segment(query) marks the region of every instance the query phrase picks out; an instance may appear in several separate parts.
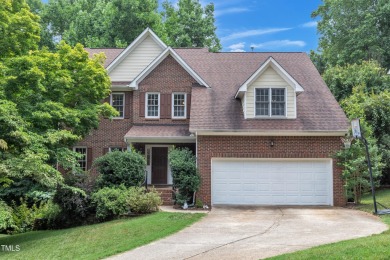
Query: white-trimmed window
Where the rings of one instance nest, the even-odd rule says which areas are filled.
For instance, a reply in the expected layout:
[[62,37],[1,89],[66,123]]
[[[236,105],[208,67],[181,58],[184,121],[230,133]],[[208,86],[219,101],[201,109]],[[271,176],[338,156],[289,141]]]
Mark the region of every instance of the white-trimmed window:
[[286,88],[255,88],[255,116],[282,117],[286,117]]
[[83,171],[86,171],[87,169],[87,147],[75,147],[74,146],[73,151],[82,155],[82,156],[77,159],[79,166]]
[[146,108],[146,118],[159,118],[160,114],[160,93],[146,93],[146,100],[145,104]]
[[124,118],[124,111],[125,101],[125,97],[124,93],[112,93],[111,95],[110,102],[111,106],[116,109],[119,113],[119,116],[114,118]]
[[187,98],[185,93],[173,93],[172,96],[172,118],[186,118],[186,98]]

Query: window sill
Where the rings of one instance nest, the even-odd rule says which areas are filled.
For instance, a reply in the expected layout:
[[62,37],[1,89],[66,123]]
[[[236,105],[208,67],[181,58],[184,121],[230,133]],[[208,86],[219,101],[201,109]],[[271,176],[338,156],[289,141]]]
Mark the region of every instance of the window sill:
[[285,116],[256,116],[251,119],[290,119]]

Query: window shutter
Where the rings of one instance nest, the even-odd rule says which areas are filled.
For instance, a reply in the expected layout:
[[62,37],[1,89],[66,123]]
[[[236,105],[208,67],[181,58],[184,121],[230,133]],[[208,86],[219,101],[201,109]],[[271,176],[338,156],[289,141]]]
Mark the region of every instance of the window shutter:
[[92,155],[93,157],[92,152],[92,148],[90,147],[88,148],[87,149],[87,168],[88,170],[91,169],[92,165]]
[[109,152],[109,148],[103,148],[103,155],[107,154]]
[[191,100],[191,94],[187,94],[187,105],[186,110],[187,114],[187,118],[190,118]]
[[125,119],[129,119],[130,118],[131,108],[131,92],[125,92],[125,100],[124,117]]
[[167,105],[166,114],[167,118],[171,118],[172,110],[171,101],[172,103],[172,95],[174,94],[167,94]]
[[160,118],[163,119],[167,118],[166,112],[166,108],[167,102],[166,103],[167,95],[168,94],[160,94]]
[[145,117],[145,92],[140,92],[139,97],[139,116],[141,117]]

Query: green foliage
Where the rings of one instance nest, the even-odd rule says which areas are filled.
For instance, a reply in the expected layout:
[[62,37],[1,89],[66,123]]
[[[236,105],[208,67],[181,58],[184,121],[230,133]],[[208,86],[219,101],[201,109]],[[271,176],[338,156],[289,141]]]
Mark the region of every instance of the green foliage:
[[[37,51],[39,38],[38,17],[30,12],[28,7],[23,0],[10,1],[4,0],[0,6],[0,138],[2,146],[0,150],[0,180],[2,187],[9,186],[11,190],[26,180],[41,186],[43,193],[54,189],[64,180],[57,168],[72,169],[76,162],[76,154],[67,149],[98,126],[100,116],[111,116],[116,115],[115,110],[106,104],[101,104],[101,100],[109,95],[111,83],[106,71],[103,66],[104,56],[98,54],[91,60],[82,45],[77,45],[73,48],[62,42],[57,47],[56,52],[50,52],[45,49]],[[17,189],[29,192],[28,186],[22,189]],[[31,0],[28,3],[35,3]]]
[[144,157],[138,152],[133,149],[131,152],[114,151],[106,154],[98,158],[93,162],[100,174],[97,183],[99,187],[114,186],[118,186],[122,184],[127,187],[134,186],[138,186],[142,184],[145,178],[145,171],[146,163]]
[[132,213],[143,214],[158,211],[158,206],[162,204],[161,198],[160,197],[156,190],[146,191],[144,187],[134,187],[126,188],[123,184],[118,187],[106,187],[99,190],[91,196],[92,203],[96,208],[96,218],[99,220],[103,220],[112,219],[131,212]]
[[11,230],[16,228],[15,223],[13,217],[13,212],[12,208],[7,205],[4,201],[0,200],[0,233],[1,233],[7,230]]
[[91,197],[91,201],[96,208],[96,218],[100,220],[104,220],[111,219],[118,216],[128,213],[129,210],[127,204],[127,200],[129,196],[129,192],[124,185],[122,185],[116,188],[114,187],[106,187],[99,190],[95,193],[93,193]]
[[60,211],[58,206],[51,201],[36,203],[29,205],[26,200],[21,198],[16,204],[15,200],[10,207],[4,201],[0,201],[0,232],[6,232],[10,234],[23,233],[28,231],[35,230],[38,228],[36,225],[37,220],[45,219],[46,223],[44,226],[51,225],[57,217]]
[[204,205],[202,200],[198,198],[196,198],[195,207],[198,208],[203,208],[203,204]]
[[7,57],[11,57],[28,53],[28,51],[37,49],[39,40],[39,18],[36,14],[31,13],[28,6],[24,0],[0,0],[0,60]]
[[200,176],[197,170],[196,165],[196,158],[194,154],[188,148],[180,149],[176,149],[169,150],[169,155],[168,157],[173,179],[173,185],[175,189],[178,189],[178,193],[176,196],[176,200],[180,205],[187,201],[192,197],[194,192],[198,190],[200,185]]
[[62,227],[67,227],[77,225],[85,222],[87,217],[94,211],[90,204],[90,199],[88,195],[81,189],[63,184],[64,185],[59,185],[53,199],[54,203],[58,204],[61,209],[61,213],[56,221]]
[[389,91],[385,90],[377,94],[373,93],[369,94],[365,93],[363,86],[358,86],[354,88],[351,96],[345,99],[340,103],[349,118],[361,118],[364,124],[371,127],[366,127],[366,136],[376,138],[376,145],[379,153],[382,158],[383,168],[383,181],[387,184],[390,180],[390,140],[389,136],[390,128],[390,96]]
[[62,39],[73,45],[80,43],[88,47],[125,47],[133,41],[144,29],[148,27],[154,30],[158,35],[163,35],[163,28],[160,15],[158,12],[158,0],[114,0],[110,1],[104,0],[59,0],[57,1],[50,1],[44,8],[41,14],[42,18],[41,24],[45,31],[44,41],[48,42],[53,37]]
[[365,60],[377,60],[385,69],[390,67],[390,30],[390,2],[386,0],[373,1],[361,0],[349,0],[345,1],[333,0],[323,0],[323,4],[311,15],[315,18],[320,17],[317,28],[320,35],[319,44],[319,49],[328,67],[339,65],[343,65],[356,63],[358,64]]
[[[343,167],[342,175],[344,182],[344,186],[348,199],[352,199],[355,203],[359,204],[361,200],[361,196],[366,192],[370,190],[371,186],[365,151],[364,144],[360,141],[355,141],[350,148],[339,151],[336,156],[339,161],[339,165]],[[369,152],[371,160],[372,170],[375,186],[379,186],[379,181],[382,174],[382,169],[383,165],[381,161],[382,157],[376,144],[375,145],[375,140],[370,140],[369,145]]]
[[[221,44],[215,32],[214,4],[210,3],[203,8],[199,0],[180,0],[176,7],[167,1],[162,4],[163,13],[159,13],[159,0],[115,0],[111,1],[103,0],[59,0],[50,2],[38,13],[42,16],[41,23],[41,44],[53,49],[53,39],[62,39],[72,45],[80,43],[88,47],[125,47],[133,41],[145,28],[149,27],[165,42],[174,47],[207,47],[213,51],[221,50]],[[33,0],[29,0],[35,10],[39,8]]]
[[[376,98],[377,94],[366,95],[362,86],[353,88],[353,94],[341,102],[343,108],[349,118],[361,118],[361,126],[365,136],[368,141],[374,180],[377,186],[379,183],[378,181],[382,174],[382,170],[384,166],[383,162],[387,164],[390,163],[382,160],[382,154],[380,149],[377,144],[374,133],[375,126],[369,121],[367,121],[366,113],[367,107],[372,103],[371,100]],[[359,141],[356,141],[352,144],[350,149],[346,149],[338,152],[336,156],[339,160],[340,166],[344,168],[342,175],[343,176],[348,197],[354,199],[355,203],[360,203],[361,195],[370,188],[369,175],[366,158],[365,148],[363,143]]]
[[373,61],[364,61],[360,64],[355,64],[343,66],[336,66],[328,68],[323,75],[323,77],[336,99],[340,101],[348,97],[352,94],[352,89],[357,86],[362,86],[364,92],[369,93],[378,93],[386,89],[390,90],[390,78],[387,74],[387,70],[381,67],[377,62]]
[[154,212],[158,211],[158,206],[162,205],[162,201],[160,196],[158,192],[154,189],[151,189],[147,191],[144,187],[132,187],[130,188],[129,189],[129,195],[127,200],[127,204],[129,208],[132,213],[142,214]]
[[176,8],[173,4],[166,0],[162,5],[164,10],[162,14],[165,28],[168,38],[168,45],[175,47],[208,47],[210,51],[219,51],[222,47],[218,38],[215,33],[216,31],[214,13],[214,3],[209,3],[203,8],[199,0],[179,0]]

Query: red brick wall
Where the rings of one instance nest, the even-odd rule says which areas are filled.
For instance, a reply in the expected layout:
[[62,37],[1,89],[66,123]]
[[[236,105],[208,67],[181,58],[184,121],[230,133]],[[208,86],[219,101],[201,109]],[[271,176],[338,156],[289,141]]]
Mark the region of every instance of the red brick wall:
[[[85,146],[92,149],[92,160],[93,160],[102,155],[104,151],[111,147],[126,147],[126,143],[124,141],[125,134],[129,131],[133,124],[189,124],[189,119],[146,119],[143,117],[139,117],[139,100],[140,92],[159,92],[162,94],[170,94],[173,92],[184,92],[191,95],[192,84],[197,82],[169,55],[165,60],[160,63],[139,85],[139,90],[130,93],[130,110],[131,114],[129,119],[115,119],[111,121],[107,119],[102,119],[97,130],[90,131],[92,132],[76,145],[79,146]],[[128,111],[126,107],[124,111]]]
[[[173,92],[183,92],[191,95],[192,88],[192,84],[197,82],[176,62],[176,60],[170,56],[169,56],[157,66],[139,85],[139,90],[134,92],[133,113],[135,124],[189,124],[189,119],[147,119],[139,116],[139,108],[140,104],[139,100],[140,92],[160,92],[160,94],[170,94]],[[187,108],[187,114],[189,112]]]
[[[332,158],[334,153],[342,148],[342,144],[339,137],[263,137],[255,136],[251,137],[231,136],[198,136],[197,143],[198,148],[197,153],[198,166],[202,180],[200,191],[198,194],[204,203],[211,205],[211,159],[214,158],[279,158]],[[337,165],[337,161],[333,158],[333,182],[334,206],[344,206],[346,203],[341,176],[341,170]],[[274,140],[274,146],[270,147],[270,140]]]

